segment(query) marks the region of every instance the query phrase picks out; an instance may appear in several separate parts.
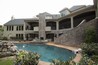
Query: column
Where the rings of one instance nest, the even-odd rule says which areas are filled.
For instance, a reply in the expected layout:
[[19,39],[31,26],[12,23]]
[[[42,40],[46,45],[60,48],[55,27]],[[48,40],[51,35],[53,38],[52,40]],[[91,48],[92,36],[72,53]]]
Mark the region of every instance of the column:
[[59,35],[59,21],[56,21],[56,31],[57,29],[56,33],[57,37],[56,35],[57,39]]
[[96,0],[97,2],[96,13],[96,17],[98,17],[98,0]]
[[73,30],[73,17],[71,17],[71,27]]
[[25,41],[26,39],[26,35],[25,33],[26,29],[25,31],[26,25],[25,21],[24,24],[24,28],[23,35]]

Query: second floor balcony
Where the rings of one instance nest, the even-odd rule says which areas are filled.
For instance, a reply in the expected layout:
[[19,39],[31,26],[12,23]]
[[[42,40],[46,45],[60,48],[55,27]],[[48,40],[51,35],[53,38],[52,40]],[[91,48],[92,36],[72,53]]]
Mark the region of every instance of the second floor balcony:
[[39,27],[34,27],[32,28],[27,28],[25,31],[25,33],[33,33],[39,31]]

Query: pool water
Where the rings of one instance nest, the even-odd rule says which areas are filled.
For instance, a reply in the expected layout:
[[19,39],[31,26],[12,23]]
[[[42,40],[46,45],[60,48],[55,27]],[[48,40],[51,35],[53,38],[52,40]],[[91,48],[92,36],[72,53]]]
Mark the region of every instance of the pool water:
[[36,52],[41,55],[41,56],[40,60],[48,62],[50,62],[54,59],[58,59],[64,61],[66,61],[70,59],[70,58],[75,56],[76,55],[72,52],[66,49],[60,48],[53,46],[46,45],[42,44],[16,44],[18,48],[19,49],[28,50],[26,51]]

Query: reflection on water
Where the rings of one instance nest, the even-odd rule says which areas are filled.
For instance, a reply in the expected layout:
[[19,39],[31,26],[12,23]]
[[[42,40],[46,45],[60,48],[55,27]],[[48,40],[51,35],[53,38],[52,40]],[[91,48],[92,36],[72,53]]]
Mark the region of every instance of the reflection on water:
[[43,61],[50,62],[54,59],[59,59],[63,61],[69,60],[71,56],[72,57],[76,55],[72,52],[68,50],[61,48],[60,48],[53,46],[46,45],[38,44],[16,44],[18,48],[19,49],[28,50],[26,51],[36,52],[41,55],[41,58],[39,58]]

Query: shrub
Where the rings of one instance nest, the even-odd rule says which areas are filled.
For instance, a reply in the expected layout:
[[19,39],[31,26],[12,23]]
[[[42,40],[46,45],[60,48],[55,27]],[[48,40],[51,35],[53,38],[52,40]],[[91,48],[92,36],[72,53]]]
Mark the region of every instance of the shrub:
[[38,65],[39,60],[40,56],[39,54],[30,52],[24,51],[20,51],[18,55],[16,57],[16,61],[15,65]]
[[84,54],[81,60],[78,65],[98,65],[98,63],[95,62],[85,54],[85,56]]
[[7,37],[1,37],[0,39],[3,40],[8,40]]
[[92,43],[96,42],[96,33],[95,29],[91,28],[88,28],[86,29],[84,35],[85,33],[84,42],[87,43]]
[[[92,62],[98,63],[97,60],[98,62],[98,49],[97,51],[98,47],[98,43],[93,43],[87,44],[89,43],[84,43],[82,46],[83,51],[83,55],[87,54],[86,55],[86,57],[90,58],[90,59],[94,61]],[[84,57],[85,57],[85,56],[84,55]]]

